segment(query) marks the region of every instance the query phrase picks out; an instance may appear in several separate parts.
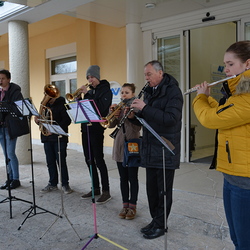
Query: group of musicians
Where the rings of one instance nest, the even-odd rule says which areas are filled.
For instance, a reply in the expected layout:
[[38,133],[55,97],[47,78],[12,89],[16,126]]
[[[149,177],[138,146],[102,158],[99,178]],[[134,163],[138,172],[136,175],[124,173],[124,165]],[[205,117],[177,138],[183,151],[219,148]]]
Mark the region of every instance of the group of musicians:
[[[226,51],[224,56],[225,72],[227,76],[222,89],[224,96],[219,103],[210,96],[209,85],[205,82],[187,92],[197,91],[197,95],[193,102],[193,107],[198,120],[205,126],[212,129],[217,129],[214,166],[224,174],[223,200],[231,237],[236,249],[250,249],[249,229],[250,219],[250,189],[249,152],[249,133],[250,61],[250,41],[240,41],[231,45]],[[141,153],[141,167],[146,168],[146,189],[150,214],[152,218],[151,222],[140,230],[144,238],[153,239],[165,234],[168,230],[167,223],[172,204],[172,194],[175,171],[180,165],[180,141],[183,101],[182,93],[175,78],[164,71],[160,61],[153,60],[144,65],[144,73],[146,84],[140,93],[132,102],[129,107],[125,105],[118,105],[118,112],[114,116],[121,138],[125,138],[134,129],[134,136],[138,136],[138,130],[143,120],[147,127],[143,126]],[[10,82],[10,71],[0,69],[0,142],[6,158],[7,174],[7,180],[0,189],[13,189],[20,186],[18,164],[18,160],[15,154],[17,136],[13,136],[22,129],[11,122],[10,115],[3,107],[2,103],[8,103],[23,99],[20,87],[16,84]],[[103,204],[111,199],[107,167],[104,159],[103,148],[104,133],[105,127],[98,123],[93,123],[92,126],[82,123],[81,128],[83,149],[86,163],[89,168],[92,179],[92,189],[81,196],[85,199],[100,194],[96,204]],[[40,191],[45,192],[57,190],[58,178],[57,166],[61,165],[63,191],[67,194],[72,192],[69,183],[66,159],[66,152],[68,137],[64,136],[60,141],[61,153],[61,162],[59,158],[57,138],[49,131],[42,130],[41,137],[44,147],[49,175],[48,185]],[[77,92],[84,95],[84,99],[93,99],[103,119],[112,111],[112,95],[109,82],[100,78],[100,69],[98,65],[93,65],[88,68],[86,75],[90,90],[84,84]],[[120,183],[123,203],[123,207],[118,216],[123,219],[134,219],[136,212],[136,204],[138,191],[137,176],[138,171],[123,171],[122,157],[115,157],[121,179]],[[45,102],[46,110],[42,116],[35,119],[39,126],[47,113],[52,113],[54,119],[67,134],[70,119],[66,111],[64,97],[52,96]],[[122,86],[121,96],[125,98],[134,97],[135,85],[126,83]],[[162,144],[155,134],[159,134],[166,141],[171,142],[172,148],[163,152]],[[123,150],[123,143],[115,143],[115,150]],[[100,173],[101,184],[99,180],[98,169]],[[81,99],[80,95],[76,94],[76,98]],[[143,100],[139,98],[144,94]],[[133,177],[129,176],[133,172]],[[134,183],[130,183],[133,178]]]
[[[133,101],[130,107],[126,106],[123,111],[119,110],[114,117],[119,120],[129,109],[134,112],[129,112],[126,122],[132,124],[131,128],[142,127],[136,117],[144,118],[155,131],[165,137],[175,145],[174,154],[167,151],[165,155],[166,169],[166,179],[163,178],[162,154],[161,145],[153,135],[144,128],[143,132],[141,154],[142,161],[141,166],[146,168],[147,176],[147,191],[150,213],[153,220],[146,226],[141,229],[144,238],[151,239],[156,238],[164,234],[167,230],[166,222],[164,218],[164,210],[169,215],[172,203],[172,189],[175,169],[179,168],[180,160],[180,138],[183,98],[177,82],[171,75],[164,73],[162,65],[159,61],[151,61],[145,65],[144,70],[146,84],[140,93]],[[67,152],[68,137],[63,135],[58,144],[58,136],[40,125],[48,118],[48,114],[52,116],[54,121],[67,133],[71,121],[65,107],[65,98],[53,93],[45,98],[42,102],[38,117],[35,117],[35,122],[39,125],[41,132],[41,140],[44,145],[44,149],[49,176],[48,184],[40,191],[44,193],[56,190],[60,177],[58,173],[61,172],[62,190],[66,195],[73,191],[69,185],[69,178],[66,158]],[[100,123],[96,122],[89,126],[85,123],[81,123],[82,145],[85,158],[92,180],[90,190],[82,195],[82,199],[100,195],[96,202],[98,204],[106,203],[111,199],[108,172],[104,157],[103,146],[105,126]],[[100,78],[100,69],[98,65],[91,65],[86,72],[86,77],[89,82],[88,86],[84,85],[79,88],[74,99],[93,99],[103,119],[112,111],[112,93],[109,82]],[[8,158],[7,181],[0,187],[1,189],[16,188],[20,186],[17,158],[11,158],[15,152],[16,140],[10,139],[8,123],[1,119],[0,132],[1,145]],[[21,90],[16,84],[10,82],[11,78],[8,70],[0,71],[1,101],[11,102],[22,99]],[[132,180],[126,176],[126,184],[120,192],[127,197],[123,203],[122,216],[119,212],[119,217],[125,219],[134,219],[136,212],[136,202],[132,201],[135,196],[132,190],[128,190]],[[123,97],[129,96],[129,92],[134,92],[136,86],[127,84],[123,90]],[[123,134],[125,126],[118,123]],[[165,209],[164,207],[164,193],[167,201]],[[139,99],[144,93],[144,100]],[[167,183],[166,190],[164,190],[164,183]],[[131,172],[127,171],[123,173],[127,175]],[[4,135],[7,141],[3,140]],[[61,171],[57,171],[60,166]],[[138,170],[135,176],[137,178]]]

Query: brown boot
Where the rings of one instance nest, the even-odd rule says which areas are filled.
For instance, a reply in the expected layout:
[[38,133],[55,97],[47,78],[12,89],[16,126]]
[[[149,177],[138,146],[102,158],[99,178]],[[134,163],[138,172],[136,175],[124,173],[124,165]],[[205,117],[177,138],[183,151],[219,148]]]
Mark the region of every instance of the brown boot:
[[118,216],[119,218],[124,219],[125,219],[126,215],[128,211],[128,208],[123,208],[120,212]]
[[136,208],[128,208],[128,211],[127,211],[125,219],[130,220],[134,219],[136,215]]

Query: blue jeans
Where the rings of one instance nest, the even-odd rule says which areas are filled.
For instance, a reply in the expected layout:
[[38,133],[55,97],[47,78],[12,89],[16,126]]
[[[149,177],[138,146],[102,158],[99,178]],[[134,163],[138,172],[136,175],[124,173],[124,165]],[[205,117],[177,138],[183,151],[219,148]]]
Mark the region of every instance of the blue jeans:
[[232,185],[225,179],[224,180],[223,196],[225,212],[230,231],[230,235],[233,242],[236,250],[250,250],[250,190],[240,188],[236,186]]
[[[5,156],[6,158],[6,153],[9,160],[7,165],[8,167],[7,171],[8,171],[10,181],[11,180],[19,180],[19,165],[17,157],[15,153],[17,138],[14,139],[10,139],[9,135],[8,130],[7,128],[0,127],[0,142]],[[5,142],[4,139],[4,134],[5,136]]]

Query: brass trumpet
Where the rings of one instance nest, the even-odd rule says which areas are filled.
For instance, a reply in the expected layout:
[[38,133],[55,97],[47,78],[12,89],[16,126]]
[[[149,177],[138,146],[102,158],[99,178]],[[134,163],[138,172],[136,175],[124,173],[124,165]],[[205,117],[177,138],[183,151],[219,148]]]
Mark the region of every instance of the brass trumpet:
[[[79,98],[82,93],[80,88],[79,88],[73,93],[67,93],[65,96],[66,99],[70,102],[74,101]],[[91,84],[87,83],[83,86],[89,87],[90,85]]]
[[126,103],[123,101],[122,101],[118,104],[117,105],[112,112],[105,117],[100,118],[105,121],[104,122],[100,122],[100,125],[105,128],[111,127],[110,126],[110,124],[116,119],[115,114],[124,107],[125,107]]

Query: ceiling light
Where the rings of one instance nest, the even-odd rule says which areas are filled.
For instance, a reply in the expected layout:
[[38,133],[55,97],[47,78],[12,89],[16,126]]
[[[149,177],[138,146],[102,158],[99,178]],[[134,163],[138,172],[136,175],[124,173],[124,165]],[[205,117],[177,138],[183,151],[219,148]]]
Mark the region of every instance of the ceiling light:
[[0,4],[4,2],[4,5],[1,5],[0,12],[0,21],[4,20],[5,19],[9,18],[16,15],[29,8],[28,6],[19,4],[16,4],[8,2],[0,1]]
[[146,3],[145,6],[145,8],[155,8],[156,6],[156,4],[154,3]]

